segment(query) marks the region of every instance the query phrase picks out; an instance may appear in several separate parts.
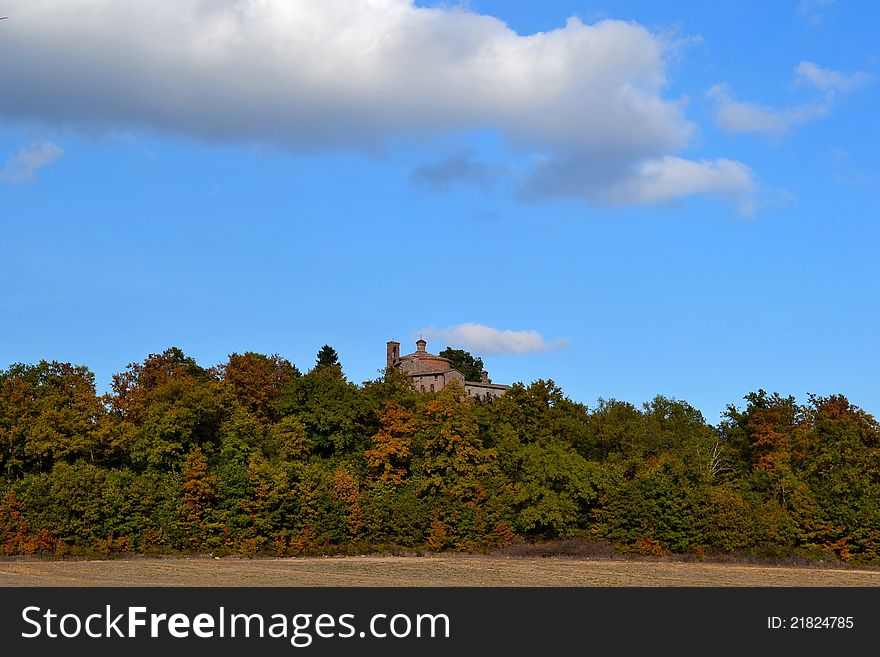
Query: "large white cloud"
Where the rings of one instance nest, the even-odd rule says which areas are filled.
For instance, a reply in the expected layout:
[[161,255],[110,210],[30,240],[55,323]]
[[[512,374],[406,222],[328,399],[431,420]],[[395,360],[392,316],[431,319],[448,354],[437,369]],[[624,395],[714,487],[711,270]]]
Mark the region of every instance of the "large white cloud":
[[444,328],[428,327],[421,330],[419,334],[429,340],[439,340],[455,347],[462,347],[480,354],[487,353],[493,354],[510,353],[518,354],[547,351],[568,345],[568,340],[564,338],[551,341],[546,340],[539,332],[532,330],[503,330],[476,323],[465,323]]
[[[685,119],[681,103],[662,96],[667,83],[664,59],[674,46],[638,24],[611,20],[588,25],[572,18],[560,29],[526,36],[515,33],[500,20],[459,7],[423,8],[400,0],[7,0],[0,49],[0,117],[36,121],[95,132],[142,127],[220,142],[264,142],[296,150],[381,149],[388,139],[411,135],[421,138],[484,127],[502,132],[515,149],[541,154],[544,165],[523,187],[532,196],[565,194],[601,201],[601,190],[638,176],[646,162],[657,161],[686,147],[695,127]],[[645,203],[645,195],[617,196],[616,203]],[[725,191],[725,184],[702,186],[698,191]]]

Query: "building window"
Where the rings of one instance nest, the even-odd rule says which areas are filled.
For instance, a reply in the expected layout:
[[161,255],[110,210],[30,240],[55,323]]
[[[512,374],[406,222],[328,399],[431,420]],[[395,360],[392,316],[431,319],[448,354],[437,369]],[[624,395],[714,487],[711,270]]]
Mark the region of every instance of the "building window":
[[435,387],[434,384],[431,384],[430,387],[430,391],[433,392],[435,391]]
[[421,385],[420,388],[421,393],[424,393],[425,391],[425,386],[423,385]]

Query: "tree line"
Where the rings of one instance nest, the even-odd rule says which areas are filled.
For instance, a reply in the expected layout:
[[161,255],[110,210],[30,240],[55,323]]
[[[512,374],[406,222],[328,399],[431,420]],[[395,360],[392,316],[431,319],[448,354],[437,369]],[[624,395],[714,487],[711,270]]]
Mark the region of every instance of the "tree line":
[[880,428],[873,417],[841,396],[810,396],[807,404],[760,390],[729,406],[716,427],[687,402],[659,396],[639,407],[624,401],[600,399],[593,409],[572,400],[550,379],[513,385],[504,397],[488,403],[469,399],[457,385],[432,394],[417,394],[406,375],[393,369],[359,386],[347,380],[331,347],[325,346],[307,374],[277,355],[233,354],[221,365],[205,369],[176,347],[151,355],[114,376],[109,394],[97,395],[93,374],[85,366],[43,361],[0,369],[0,554],[108,555],[185,553],[295,555],[430,550],[490,551],[518,541],[582,537],[636,553],[748,554],[763,557],[833,558],[859,564],[880,564]]

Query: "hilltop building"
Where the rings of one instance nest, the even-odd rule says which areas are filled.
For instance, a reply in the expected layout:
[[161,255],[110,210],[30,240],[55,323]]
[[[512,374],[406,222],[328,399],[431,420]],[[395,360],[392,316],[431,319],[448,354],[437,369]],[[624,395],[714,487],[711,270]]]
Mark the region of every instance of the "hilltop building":
[[394,367],[406,372],[412,379],[417,392],[432,392],[439,391],[453,381],[457,381],[463,386],[470,397],[486,400],[494,399],[504,394],[510,386],[492,383],[488,376],[488,372],[483,370],[480,382],[466,380],[463,374],[453,368],[449,360],[426,352],[426,341],[421,339],[416,342],[417,350],[410,354],[400,357],[400,342],[387,341],[387,368]]

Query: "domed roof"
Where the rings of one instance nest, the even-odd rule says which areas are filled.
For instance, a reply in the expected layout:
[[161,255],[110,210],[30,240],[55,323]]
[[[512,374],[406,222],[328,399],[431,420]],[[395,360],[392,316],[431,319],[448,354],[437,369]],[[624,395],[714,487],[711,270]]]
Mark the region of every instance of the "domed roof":
[[452,369],[451,363],[448,359],[426,352],[426,341],[421,339],[416,343],[417,351],[401,357],[399,361],[409,361],[439,372],[447,371]]

